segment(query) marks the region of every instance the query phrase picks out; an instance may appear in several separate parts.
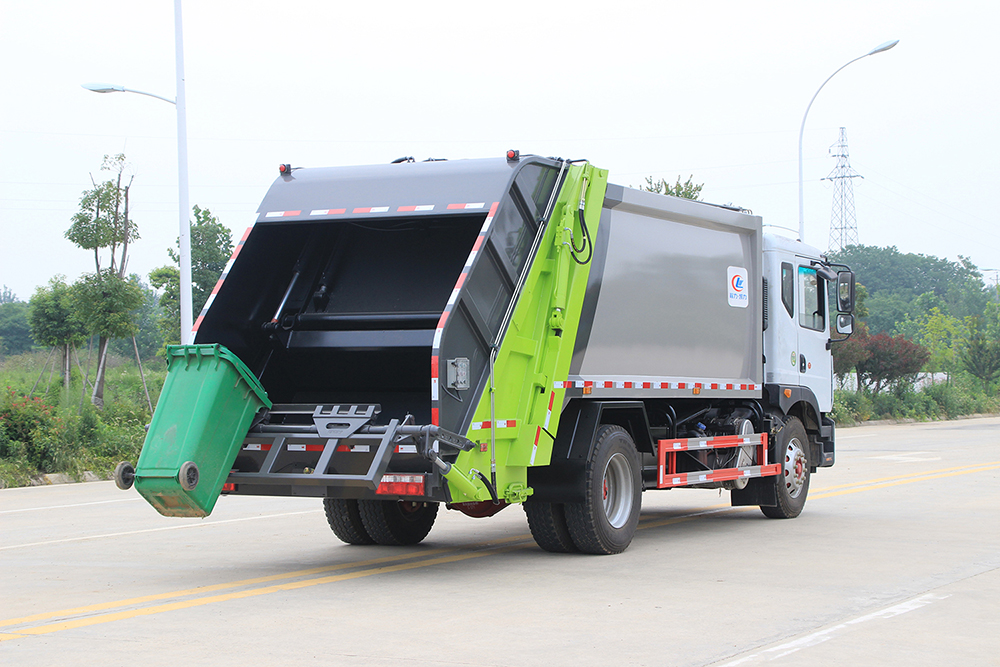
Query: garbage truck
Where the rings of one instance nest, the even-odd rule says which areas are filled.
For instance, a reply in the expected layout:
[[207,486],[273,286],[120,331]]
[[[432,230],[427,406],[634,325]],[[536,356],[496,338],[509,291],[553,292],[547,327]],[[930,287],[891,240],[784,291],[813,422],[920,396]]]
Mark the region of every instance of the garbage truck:
[[195,324],[194,344],[169,348],[168,375],[137,463],[122,463],[114,476],[120,488],[132,486],[166,516],[207,516],[220,495],[300,496],[321,499],[332,531],[348,544],[411,545],[425,539],[441,506],[481,519],[520,503],[536,543],[547,552],[619,553],[627,548],[636,532],[643,491],[681,488],[728,489],[733,506],[757,506],[769,518],[793,518],[803,510],[812,474],[835,461],[831,346],[852,331],[855,276],[806,244],[764,232],[761,218],[744,209],[683,199],[608,183],[608,172],[585,161],[509,153],[495,158],[395,163],[362,167],[296,168],[284,164]]

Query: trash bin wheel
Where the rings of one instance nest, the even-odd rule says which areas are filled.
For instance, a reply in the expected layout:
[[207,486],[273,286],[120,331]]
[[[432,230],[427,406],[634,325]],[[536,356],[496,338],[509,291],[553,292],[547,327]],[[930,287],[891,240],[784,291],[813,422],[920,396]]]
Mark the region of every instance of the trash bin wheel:
[[135,477],[135,470],[132,464],[126,461],[117,464],[113,474],[113,478],[117,487],[122,490],[128,490],[133,486]]
[[192,461],[188,461],[181,465],[178,475],[178,480],[182,488],[187,491],[193,491],[196,487],[199,481],[199,471],[197,465]]

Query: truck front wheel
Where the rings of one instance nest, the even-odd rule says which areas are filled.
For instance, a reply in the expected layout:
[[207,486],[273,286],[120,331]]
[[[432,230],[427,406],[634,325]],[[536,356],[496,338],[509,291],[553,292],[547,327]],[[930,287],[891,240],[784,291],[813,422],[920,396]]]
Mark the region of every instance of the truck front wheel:
[[784,519],[797,517],[803,509],[808,492],[810,479],[810,463],[808,459],[808,436],[799,418],[790,417],[776,435],[776,461],[781,467],[779,474],[773,478],[776,488],[777,506],[760,506],[762,513],[769,518]]
[[434,523],[438,509],[438,503],[388,500],[358,500],[358,506],[362,522],[367,533],[378,545],[399,546],[418,544],[426,537]]
[[581,552],[594,554],[612,554],[622,552],[629,546],[637,527],[641,502],[640,460],[633,441],[626,430],[616,425],[604,425],[599,428],[594,448],[585,473],[585,500],[581,503],[565,503],[567,525],[573,542]]

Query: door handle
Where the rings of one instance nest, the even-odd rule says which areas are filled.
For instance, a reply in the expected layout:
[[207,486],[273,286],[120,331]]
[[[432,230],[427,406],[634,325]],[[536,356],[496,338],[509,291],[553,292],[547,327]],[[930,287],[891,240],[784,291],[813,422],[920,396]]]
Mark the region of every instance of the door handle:
[[805,373],[807,369],[807,364],[805,356],[800,354],[799,357],[799,373]]

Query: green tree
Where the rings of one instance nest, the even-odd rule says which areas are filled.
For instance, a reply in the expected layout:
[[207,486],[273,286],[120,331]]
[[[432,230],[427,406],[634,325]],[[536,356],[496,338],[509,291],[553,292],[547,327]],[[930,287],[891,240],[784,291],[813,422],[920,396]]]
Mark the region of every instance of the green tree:
[[961,321],[943,312],[940,307],[934,306],[914,319],[908,318],[896,326],[896,333],[920,344],[928,350],[929,357],[924,369],[931,373],[945,373],[950,381],[953,373],[957,370],[957,351],[963,342],[965,330]]
[[106,368],[107,342],[114,338],[130,338],[138,332],[133,313],[143,302],[143,293],[138,285],[122,278],[114,270],[106,269],[97,273],[85,274],[73,285],[73,301],[77,311],[88,332],[99,337],[98,364],[91,402],[100,409],[104,406],[103,394]]
[[64,386],[68,387],[70,378],[70,364],[72,348],[86,339],[86,328],[79,316],[73,297],[73,288],[65,283],[64,276],[59,275],[50,279],[48,286],[39,286],[30,301],[29,320],[33,338],[41,345],[49,347],[59,347],[62,353],[62,370]]
[[854,245],[832,254],[831,258],[852,267],[860,281],[867,286],[869,293],[868,306],[870,314],[866,320],[873,334],[893,332],[898,324],[909,318],[916,319],[936,306],[945,314],[961,320],[968,316],[981,314],[991,298],[991,292],[987,289],[977,268],[966,258],[962,257],[956,262],[924,254],[901,253],[897,248]]
[[[124,277],[129,243],[139,238],[136,224],[129,218],[129,195],[133,176],[126,177],[128,166],[122,153],[114,156],[105,156],[101,169],[113,173],[112,178],[83,193],[80,202],[80,211],[72,217],[72,223],[65,236],[81,248],[94,251],[95,272],[84,276],[74,287],[74,300],[90,333],[99,336],[97,372],[91,402],[98,407],[103,407],[104,377],[108,344],[111,337],[122,335],[134,336],[134,324],[130,323],[131,312],[141,304],[141,291]],[[121,309],[113,313],[112,308]]]
[[161,314],[160,305],[160,298],[155,290],[141,281],[140,277],[135,274],[130,274],[128,281],[138,286],[143,296],[142,304],[136,310],[132,311],[131,316],[136,325],[135,344],[134,348],[132,340],[116,339],[110,343],[111,350],[116,354],[123,357],[132,357],[137,349],[141,359],[147,360],[156,355],[163,345],[163,336],[159,327],[159,322]]
[[153,270],[149,275],[151,286],[156,289],[161,291],[159,298],[159,315],[157,323],[164,345],[179,345],[180,338],[179,268],[172,266],[164,266]]
[[641,189],[651,192],[694,200],[700,200],[700,195],[703,188],[704,184],[694,184],[692,174],[685,182],[681,182],[680,176],[678,176],[675,184],[671,185],[664,179],[654,180],[652,176],[646,177],[646,184]]
[[31,329],[28,315],[30,306],[25,302],[14,301],[0,303],[0,356],[6,355],[14,355],[29,351],[33,345],[31,334]]
[[8,286],[4,285],[0,291],[0,304],[14,303],[19,301],[16,296]]
[[971,317],[966,320],[967,339],[958,356],[959,361],[963,369],[979,380],[983,385],[984,391],[989,393],[991,383],[1000,376],[1000,339],[989,331],[990,325],[979,317]]
[[[194,217],[190,229],[192,276],[192,304],[193,316],[197,318],[211,294],[232,254],[233,244],[231,231],[206,209],[195,205],[193,209]],[[179,271],[176,267],[167,265],[156,269],[150,273],[151,284],[157,289],[162,290],[160,328],[166,344],[175,344],[180,341]],[[173,248],[169,248],[168,253],[175,264],[180,264],[179,252]]]

